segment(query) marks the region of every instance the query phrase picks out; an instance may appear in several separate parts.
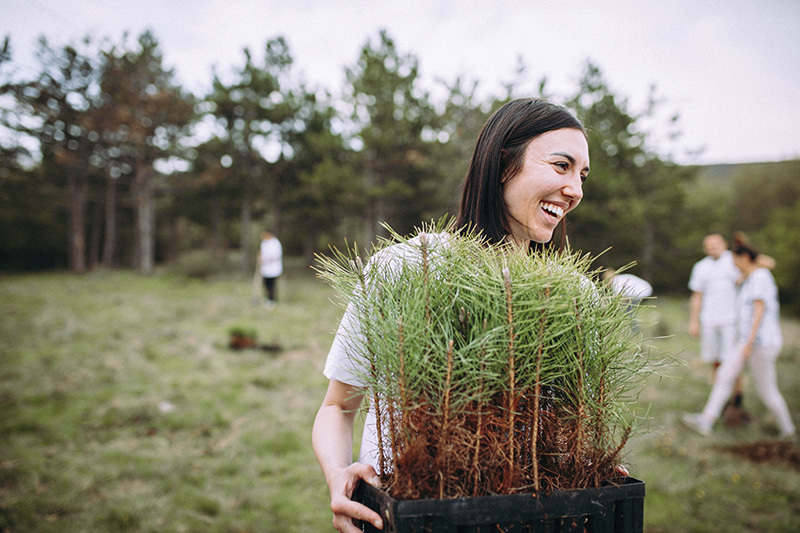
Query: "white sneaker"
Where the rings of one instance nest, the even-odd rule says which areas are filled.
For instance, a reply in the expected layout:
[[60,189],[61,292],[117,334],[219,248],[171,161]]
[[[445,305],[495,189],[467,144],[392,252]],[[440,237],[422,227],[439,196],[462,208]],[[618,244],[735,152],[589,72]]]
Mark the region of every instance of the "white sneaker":
[[707,422],[700,414],[687,414],[682,415],[681,420],[687,427],[704,436],[709,436],[712,432],[712,424]]

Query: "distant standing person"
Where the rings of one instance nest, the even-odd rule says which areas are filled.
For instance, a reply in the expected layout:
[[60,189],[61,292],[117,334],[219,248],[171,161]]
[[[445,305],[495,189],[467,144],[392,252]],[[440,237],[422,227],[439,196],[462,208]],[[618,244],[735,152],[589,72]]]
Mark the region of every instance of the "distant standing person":
[[[712,384],[716,377],[716,372],[726,357],[733,352],[736,338],[736,313],[735,309],[736,283],[741,274],[734,264],[733,258],[726,241],[722,235],[715,233],[706,236],[703,241],[705,257],[694,265],[689,280],[688,287],[692,292],[690,300],[690,319],[688,327],[689,335],[701,340],[701,361],[712,365]],[[736,407],[741,406],[741,383],[737,379],[732,402]]]
[[269,231],[263,231],[258,259],[265,292],[265,299],[264,304],[267,306],[273,306],[276,302],[276,279],[283,273],[282,250],[282,245],[276,236]]
[[796,430],[784,399],[778,389],[775,362],[782,348],[782,338],[777,287],[770,271],[757,262],[758,253],[749,245],[737,245],[733,254],[736,267],[741,271],[743,280],[736,298],[738,347],[722,364],[704,409],[701,414],[685,414],[682,419],[687,426],[704,435],[710,435],[714,423],[720,415],[734,388],[735,383],[746,365],[750,367],[759,397],[775,417],[779,425],[781,438],[795,438]]

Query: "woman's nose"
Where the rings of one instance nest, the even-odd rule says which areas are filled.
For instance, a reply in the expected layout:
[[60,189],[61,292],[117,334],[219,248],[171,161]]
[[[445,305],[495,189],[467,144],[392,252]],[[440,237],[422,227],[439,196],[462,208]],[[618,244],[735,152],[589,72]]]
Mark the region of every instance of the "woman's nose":
[[579,174],[572,174],[567,183],[562,190],[565,195],[579,201],[583,196],[582,186],[583,184],[583,180]]

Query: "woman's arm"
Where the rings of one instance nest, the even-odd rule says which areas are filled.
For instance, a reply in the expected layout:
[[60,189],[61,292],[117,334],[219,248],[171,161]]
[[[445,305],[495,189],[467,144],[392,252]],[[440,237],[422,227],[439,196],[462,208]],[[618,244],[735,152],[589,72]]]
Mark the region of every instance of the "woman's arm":
[[703,296],[701,292],[694,291],[691,295],[690,300],[690,319],[688,329],[690,335],[695,338],[699,337],[700,333],[700,324],[699,320],[702,304],[702,298]]
[[753,317],[751,325],[750,333],[743,348],[742,355],[746,361],[749,358],[752,352],[752,348],[762,321],[765,311],[766,306],[764,300],[755,300],[753,303]]
[[342,533],[356,533],[360,530],[351,523],[353,518],[370,522],[377,528],[382,529],[382,521],[379,515],[365,506],[355,502],[350,499],[357,483],[362,479],[376,486],[381,484],[374,467],[352,461],[354,417],[362,399],[359,389],[336,380],[331,380],[325,397],[315,419],[312,434],[312,442],[317,459],[321,466],[331,493],[331,509],[334,515],[333,526]]
[[763,254],[758,254],[755,261],[758,266],[772,270],[776,267],[776,261],[773,257]]

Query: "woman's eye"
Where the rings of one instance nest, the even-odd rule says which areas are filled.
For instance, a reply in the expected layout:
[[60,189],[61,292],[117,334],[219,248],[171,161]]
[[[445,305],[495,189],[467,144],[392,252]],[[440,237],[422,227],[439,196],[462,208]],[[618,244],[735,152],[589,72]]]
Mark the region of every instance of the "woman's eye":
[[554,165],[563,171],[567,171],[569,168],[569,163],[563,162],[558,162],[554,163]]
[[588,179],[588,175],[582,174],[581,177],[581,182],[583,183]]

